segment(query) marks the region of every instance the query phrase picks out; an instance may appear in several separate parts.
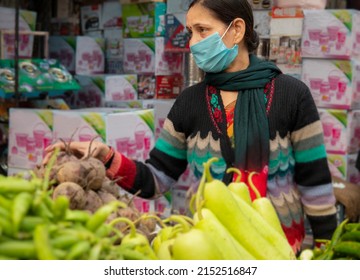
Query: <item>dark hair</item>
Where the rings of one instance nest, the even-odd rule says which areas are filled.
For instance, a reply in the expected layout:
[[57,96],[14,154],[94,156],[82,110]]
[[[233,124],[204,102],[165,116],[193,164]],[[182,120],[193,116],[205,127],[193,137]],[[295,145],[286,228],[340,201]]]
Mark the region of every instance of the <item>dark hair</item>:
[[254,29],[254,21],[252,8],[247,0],[193,0],[191,4],[189,5],[189,9],[196,4],[200,4],[211,11],[215,17],[227,25],[231,23],[235,18],[241,18],[245,21],[246,27],[244,38],[245,42],[247,48],[250,53],[256,50],[259,44],[259,38],[256,31]]

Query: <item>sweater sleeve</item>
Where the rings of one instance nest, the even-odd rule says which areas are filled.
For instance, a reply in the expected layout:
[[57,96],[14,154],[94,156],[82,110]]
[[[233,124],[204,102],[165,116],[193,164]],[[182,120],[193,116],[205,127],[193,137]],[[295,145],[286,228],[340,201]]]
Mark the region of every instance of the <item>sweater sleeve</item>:
[[169,190],[173,184],[177,181],[181,174],[185,171],[187,164],[186,147],[187,149],[185,134],[183,131],[182,124],[184,117],[183,99],[181,94],[174,103],[166,119],[162,130],[155,144],[155,147],[150,151],[149,158],[144,162],[132,160],[118,153],[116,153],[113,161],[107,173],[110,178],[119,178],[118,185],[132,194],[137,193],[140,197],[147,198],[152,198]]
[[295,159],[295,179],[301,196],[301,200],[312,229],[314,239],[330,239],[337,224],[336,216],[335,199],[332,182],[327,160],[327,155],[324,142],[322,126],[316,106],[309,90],[305,85],[302,85],[300,93],[298,107],[297,107],[294,126],[291,135],[291,140],[293,144]]

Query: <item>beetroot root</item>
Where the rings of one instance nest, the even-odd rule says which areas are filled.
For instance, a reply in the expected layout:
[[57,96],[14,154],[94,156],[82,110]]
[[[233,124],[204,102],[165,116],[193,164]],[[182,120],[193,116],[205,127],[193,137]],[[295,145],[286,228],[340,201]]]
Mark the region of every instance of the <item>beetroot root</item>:
[[83,188],[79,185],[75,183],[71,182],[64,182],[55,187],[53,194],[53,199],[55,199],[59,196],[63,195],[69,198],[70,204],[69,208],[73,210],[76,209],[83,209],[85,205],[86,201],[85,198],[85,192]]
[[85,193],[85,203],[84,210],[87,210],[93,213],[103,205],[103,203],[101,199],[97,193],[92,190],[86,190]]

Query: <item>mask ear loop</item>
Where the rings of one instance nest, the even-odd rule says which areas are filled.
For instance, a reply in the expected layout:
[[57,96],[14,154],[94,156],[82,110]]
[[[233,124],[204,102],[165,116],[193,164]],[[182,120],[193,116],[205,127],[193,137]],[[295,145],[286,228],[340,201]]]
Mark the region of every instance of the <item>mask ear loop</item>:
[[221,41],[223,38],[226,34],[230,28],[233,22],[232,20],[229,25],[222,36],[221,37]]

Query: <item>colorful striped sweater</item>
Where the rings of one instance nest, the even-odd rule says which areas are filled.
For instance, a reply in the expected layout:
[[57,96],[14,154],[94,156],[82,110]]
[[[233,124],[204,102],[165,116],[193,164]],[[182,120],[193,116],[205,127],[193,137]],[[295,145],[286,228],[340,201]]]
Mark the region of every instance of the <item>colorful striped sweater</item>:
[[[299,80],[286,75],[280,75],[265,89],[270,135],[270,144],[269,173],[267,189],[267,195],[271,200],[276,209],[287,237],[294,250],[299,251],[305,235],[304,224],[305,213],[310,223],[314,238],[330,238],[337,224],[336,219],[335,199],[323,139],[322,127],[317,110],[307,86]],[[212,174],[218,179],[223,179],[226,183],[225,169],[233,164],[234,152],[226,131],[226,125],[218,125],[217,118],[226,118],[225,111],[219,93],[209,93],[208,87],[202,82],[183,91],[176,100],[164,124],[164,128],[152,151],[148,160],[144,163],[133,161],[117,154],[108,172],[111,177],[119,176],[123,178],[119,185],[129,192],[134,193],[141,189],[140,197],[149,198],[153,197],[155,193],[167,191],[185,170],[188,164],[196,177],[200,178],[203,171],[202,164],[212,157],[218,157],[219,161],[212,165]],[[213,114],[211,99],[218,95],[221,115]]]

